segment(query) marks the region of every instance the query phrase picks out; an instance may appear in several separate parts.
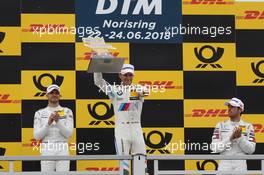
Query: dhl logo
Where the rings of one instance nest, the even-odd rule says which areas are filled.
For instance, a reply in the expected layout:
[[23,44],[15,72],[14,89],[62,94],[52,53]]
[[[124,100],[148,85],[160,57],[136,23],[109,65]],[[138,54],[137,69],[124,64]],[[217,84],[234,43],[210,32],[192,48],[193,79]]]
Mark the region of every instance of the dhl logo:
[[234,1],[217,0],[192,0],[190,1],[183,1],[183,4],[200,5],[227,5],[234,4]]
[[0,94],[0,103],[21,103],[21,100],[11,100],[9,99],[10,95],[11,94]]
[[[93,56],[95,53],[96,52],[85,52],[83,56],[84,57],[77,57],[77,60],[90,60]],[[119,52],[110,52],[110,53],[113,57],[117,57],[119,54]],[[127,59],[129,58],[125,58],[125,60]]]
[[[42,145],[42,140],[30,139],[30,143],[25,143],[21,145],[24,147],[40,147],[41,143]],[[74,143],[70,143],[68,144],[70,148],[70,146],[75,146],[75,144]]]
[[189,117],[227,117],[228,115],[228,110],[226,109],[193,109],[192,112],[192,114],[187,114],[184,116]]
[[42,31],[49,32],[47,31],[52,32],[55,30],[55,29],[60,31],[61,32],[66,31],[69,29],[65,28],[65,24],[30,24],[29,28],[26,28],[22,29],[22,32],[44,32]]
[[264,133],[264,128],[262,124],[253,124],[255,134],[256,133]]
[[172,89],[181,89],[184,87],[180,86],[175,86],[173,81],[152,81],[154,82],[150,81],[140,81],[137,83],[143,86],[147,86],[145,85],[149,86],[153,86],[151,87],[155,86],[159,88]]
[[102,168],[96,167],[87,167],[86,170],[89,171],[119,171],[119,167],[100,167]]
[[41,145],[42,141],[42,140],[31,139],[31,141],[30,139],[31,143],[25,143],[21,145],[24,147],[35,147],[35,146],[39,147]]
[[244,19],[249,20],[260,19],[264,19],[264,11],[248,10],[246,11],[245,11],[243,16],[237,16],[236,19]]

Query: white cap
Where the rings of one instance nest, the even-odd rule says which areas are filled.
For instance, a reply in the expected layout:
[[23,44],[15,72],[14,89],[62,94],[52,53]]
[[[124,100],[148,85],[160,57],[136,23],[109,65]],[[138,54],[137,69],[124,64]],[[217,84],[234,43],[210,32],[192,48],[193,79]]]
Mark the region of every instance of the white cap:
[[49,93],[53,91],[54,90],[58,90],[56,91],[60,92],[60,87],[58,85],[54,84],[53,84],[49,86],[48,85],[47,92],[48,93]]
[[121,70],[121,74],[132,73],[134,76],[134,66],[130,64],[124,64]]
[[244,104],[240,99],[233,97],[235,98],[233,98],[229,101],[224,103],[224,105],[228,106],[229,105],[236,107],[238,107],[242,109],[243,112],[244,110]]

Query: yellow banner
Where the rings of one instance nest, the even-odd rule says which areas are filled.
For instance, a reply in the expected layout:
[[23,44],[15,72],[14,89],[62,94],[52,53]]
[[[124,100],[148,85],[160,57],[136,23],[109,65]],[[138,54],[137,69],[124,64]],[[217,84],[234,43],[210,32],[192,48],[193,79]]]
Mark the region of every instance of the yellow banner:
[[20,27],[0,27],[0,56],[4,55],[6,56],[11,55],[15,56],[14,55],[20,56],[21,54],[21,38]]
[[264,8],[264,2],[236,2],[235,5],[235,12],[234,10],[236,17],[236,29],[263,29],[264,27],[264,11],[263,6]]
[[60,91],[62,96],[61,99],[75,99],[75,91],[76,93],[75,86],[75,71],[22,71],[22,92],[23,96],[22,99],[47,99],[46,94],[46,89],[48,86],[52,84],[56,84],[60,86]]
[[0,85],[0,113],[21,113],[21,86],[19,85],[11,84],[7,84],[3,85],[4,84]]
[[[93,53],[92,52],[91,48],[86,47],[82,42],[79,42],[75,44],[76,54],[76,70],[87,70],[89,63]],[[129,43],[108,43],[111,44],[115,49],[108,50],[113,56],[123,58],[125,59],[125,63],[129,63]]]
[[21,14],[21,23],[22,41],[25,42],[75,42],[75,36],[76,32],[75,23],[75,15],[73,14]]
[[263,86],[264,84],[264,58],[246,58],[242,57],[244,58],[238,58],[237,61],[237,85],[240,86]]
[[[21,154],[21,143],[19,142],[1,142],[0,144],[1,154],[4,154],[0,156],[20,156]],[[4,172],[9,171],[9,162],[7,161],[0,161],[0,172]],[[22,162],[20,161],[14,161],[14,171],[20,171],[21,173],[22,167]]]
[[183,46],[183,62],[184,70],[197,71],[231,71],[235,70],[236,60],[236,53],[235,44],[233,43],[184,43]]
[[[36,155],[40,155],[41,153],[42,141],[34,139],[33,135],[34,129],[32,128],[22,128],[22,142],[21,155],[30,156]],[[76,151],[78,147],[78,146],[76,143],[76,130],[75,128],[72,135],[68,141],[68,150],[70,151],[70,155],[76,155]]]
[[115,124],[114,111],[113,107],[111,104],[110,100],[76,100],[76,114],[78,117],[76,121],[76,127],[79,128],[113,128]]
[[140,84],[145,86],[150,90],[150,94],[145,98],[148,99],[183,99],[183,72],[181,71],[156,71],[158,72],[152,71],[136,71],[135,76],[133,82],[136,84]]
[[179,155],[184,154],[184,129],[182,128],[144,128],[143,130],[144,134],[145,142],[147,150],[147,154],[161,155],[164,154],[175,154]]
[[218,122],[222,121],[227,120],[229,119],[228,114],[228,109],[225,105],[224,107],[224,102],[228,100],[184,100],[184,127],[193,128],[214,128]]
[[36,155],[40,155],[40,149],[41,141],[34,139],[33,134],[33,128],[22,128],[22,144],[21,155],[26,155],[24,156],[29,155],[27,156]]
[[234,0],[182,0],[182,13],[183,15],[187,15],[191,14],[198,15],[202,14],[207,15],[213,14],[214,15],[222,14],[225,15],[232,15],[234,12]]
[[254,128],[256,142],[259,143],[264,143],[264,126],[263,115],[261,114],[243,114],[242,116],[242,120],[245,120],[243,121],[248,122],[252,124]]

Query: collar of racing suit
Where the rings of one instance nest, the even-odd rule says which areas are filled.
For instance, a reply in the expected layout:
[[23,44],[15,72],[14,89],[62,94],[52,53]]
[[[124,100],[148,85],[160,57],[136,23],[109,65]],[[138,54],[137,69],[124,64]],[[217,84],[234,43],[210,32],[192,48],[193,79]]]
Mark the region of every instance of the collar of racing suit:
[[241,118],[239,122],[234,122],[229,119],[229,123],[234,126],[244,125],[244,123],[242,119]]
[[62,107],[59,105],[56,107],[47,106],[47,109],[51,111],[52,112],[62,110]]

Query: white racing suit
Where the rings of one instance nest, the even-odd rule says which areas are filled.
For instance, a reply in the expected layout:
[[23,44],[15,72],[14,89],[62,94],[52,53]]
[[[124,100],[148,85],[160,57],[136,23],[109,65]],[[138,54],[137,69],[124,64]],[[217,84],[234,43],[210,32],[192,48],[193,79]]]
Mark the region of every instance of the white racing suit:
[[[141,154],[146,155],[146,149],[142,131],[141,124],[141,113],[144,100],[142,97],[134,99],[130,95],[130,91],[126,89],[117,92],[113,86],[109,85],[103,78],[101,73],[94,73],[94,81],[97,86],[108,95],[111,100],[114,107],[115,119],[115,143],[116,151],[118,155]],[[121,161],[120,167],[121,167],[129,172],[129,161]],[[146,164],[143,165],[146,169]]]
[[[39,110],[35,113],[34,120],[34,138],[37,140],[42,140],[40,147],[41,155],[46,156],[54,156],[61,155],[65,156],[69,155],[68,142],[68,138],[72,135],[73,129],[73,115],[72,111],[68,108],[59,106],[57,107],[51,107],[47,107]],[[41,161],[41,171],[47,172],[58,171],[69,171],[70,161]],[[64,111],[56,124],[55,120],[51,125],[48,125],[48,121],[51,114],[56,111]]]
[[[233,122],[230,120],[226,120],[228,121],[221,122],[216,125],[212,139],[211,148],[214,154],[215,153],[219,153],[222,155],[231,155],[229,156],[243,155],[252,154],[255,150],[256,143],[254,133],[254,129],[252,125],[252,124],[244,122],[245,121],[240,120],[240,122]],[[221,160],[218,169],[220,171],[246,171],[247,169],[247,165],[246,160]],[[230,138],[235,128],[236,127],[242,127],[242,134],[240,138],[234,139],[231,143]]]

